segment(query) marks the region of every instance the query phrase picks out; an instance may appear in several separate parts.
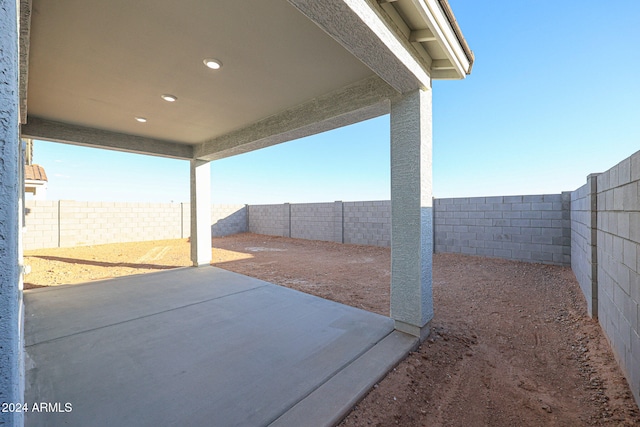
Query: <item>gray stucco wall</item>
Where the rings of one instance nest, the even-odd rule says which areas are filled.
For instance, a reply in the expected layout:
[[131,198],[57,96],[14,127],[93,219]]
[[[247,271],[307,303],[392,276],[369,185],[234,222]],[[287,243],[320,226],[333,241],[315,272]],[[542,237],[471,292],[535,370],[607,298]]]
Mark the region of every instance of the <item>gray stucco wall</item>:
[[569,265],[571,256],[570,193],[559,194],[439,199],[434,200],[435,244],[435,252],[459,253],[495,257],[514,260],[564,265]]
[[598,318],[610,342],[618,361],[626,375],[637,403],[640,401],[640,208],[640,151],[597,177],[597,258]]
[[[18,74],[19,66],[17,9],[15,0],[0,0],[0,236],[0,402],[23,402],[24,381],[23,374],[22,306],[20,244],[19,232],[20,228],[20,196],[23,188],[20,171],[21,158],[19,134],[19,93]],[[0,425],[18,426],[22,424],[22,413],[0,412]]]

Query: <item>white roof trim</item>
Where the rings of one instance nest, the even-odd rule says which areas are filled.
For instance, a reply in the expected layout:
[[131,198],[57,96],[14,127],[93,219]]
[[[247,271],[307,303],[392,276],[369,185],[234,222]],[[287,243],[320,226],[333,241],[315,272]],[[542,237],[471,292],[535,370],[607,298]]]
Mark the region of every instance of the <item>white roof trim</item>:
[[439,44],[443,48],[446,55],[454,67],[460,78],[464,78],[470,71],[471,64],[464,50],[451,26],[451,24],[436,0],[410,0],[419,12],[421,16],[428,24]]

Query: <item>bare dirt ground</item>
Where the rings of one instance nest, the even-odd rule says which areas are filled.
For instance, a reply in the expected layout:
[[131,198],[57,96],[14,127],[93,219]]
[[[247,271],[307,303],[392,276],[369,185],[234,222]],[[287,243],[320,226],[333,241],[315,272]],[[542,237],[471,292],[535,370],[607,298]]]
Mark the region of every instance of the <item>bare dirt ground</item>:
[[[433,277],[435,309],[431,335],[420,347],[383,379],[347,417],[340,426],[577,426],[588,425],[627,426],[640,425],[640,413],[597,322],[588,318],[583,299],[572,272],[567,268],[449,254],[435,254]],[[213,239],[213,265],[388,316],[389,304],[390,250],[384,248],[299,240],[250,234]],[[25,279],[25,288],[75,283],[189,265],[189,244],[184,240],[162,241],[29,251],[25,254],[32,271]]]

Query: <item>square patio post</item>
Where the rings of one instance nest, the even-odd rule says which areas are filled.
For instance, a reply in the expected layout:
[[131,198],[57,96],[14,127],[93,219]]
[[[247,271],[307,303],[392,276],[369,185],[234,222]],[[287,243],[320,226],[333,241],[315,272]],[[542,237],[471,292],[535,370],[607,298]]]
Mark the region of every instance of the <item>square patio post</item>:
[[[20,171],[21,145],[19,137],[19,56],[18,2],[16,0],[0,0],[0,184],[0,402],[24,402],[24,373],[22,327],[23,322],[22,299],[22,275],[20,261],[20,201],[22,189]],[[0,425],[19,426],[23,424],[23,414],[16,412],[0,412]]]
[[210,165],[208,161],[194,159],[190,161],[190,204],[191,216],[190,227],[191,259],[194,266],[208,265],[211,261],[211,240],[212,236],[211,229],[211,195],[210,172]]
[[417,90],[406,94],[392,103],[391,108],[391,298],[391,316],[395,321],[395,329],[425,339],[429,332],[429,322],[433,316],[432,279],[433,230],[432,225],[432,123],[431,90]]

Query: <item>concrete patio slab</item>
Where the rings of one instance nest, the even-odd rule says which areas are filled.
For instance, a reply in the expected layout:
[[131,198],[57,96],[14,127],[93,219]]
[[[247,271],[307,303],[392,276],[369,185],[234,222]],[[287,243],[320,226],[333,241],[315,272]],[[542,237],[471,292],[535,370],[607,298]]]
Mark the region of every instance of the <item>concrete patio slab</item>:
[[393,331],[393,321],[385,317],[213,267],[181,269],[79,285],[26,291],[26,401],[30,404],[42,402],[59,403],[56,412],[26,413],[26,426],[114,426],[202,425],[221,426],[266,426],[277,420],[277,425],[327,425],[337,422],[358,399],[416,344],[415,339]]

